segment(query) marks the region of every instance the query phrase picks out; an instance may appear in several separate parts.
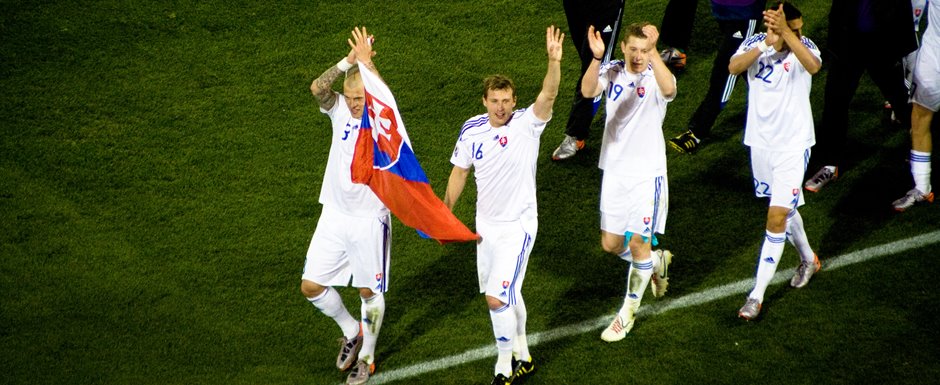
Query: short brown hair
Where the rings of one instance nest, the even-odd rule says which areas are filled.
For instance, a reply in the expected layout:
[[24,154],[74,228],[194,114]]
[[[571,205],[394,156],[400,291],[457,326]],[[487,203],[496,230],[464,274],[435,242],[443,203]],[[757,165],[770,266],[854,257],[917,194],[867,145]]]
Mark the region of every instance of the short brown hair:
[[485,99],[488,95],[489,90],[503,90],[508,89],[511,91],[511,95],[515,98],[515,87],[513,81],[509,78],[503,75],[492,75],[483,79],[483,85],[482,94]]
[[627,26],[626,35],[623,41],[625,41],[630,37],[634,37],[644,39],[648,38],[643,31],[643,27],[651,24],[648,22],[642,22],[638,23],[633,23]]

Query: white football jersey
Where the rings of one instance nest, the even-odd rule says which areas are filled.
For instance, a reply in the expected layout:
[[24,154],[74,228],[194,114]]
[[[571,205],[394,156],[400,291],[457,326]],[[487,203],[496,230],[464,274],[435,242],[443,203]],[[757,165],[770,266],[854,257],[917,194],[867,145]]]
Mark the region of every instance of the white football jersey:
[[368,185],[352,183],[351,166],[361,121],[361,117],[352,117],[343,95],[336,93],[336,101],[330,110],[320,110],[331,118],[332,132],[330,149],[319,198],[320,203],[337,209],[348,215],[368,217],[375,217],[389,214],[385,206],[373,192]]
[[[768,51],[761,54],[758,60],[749,67],[746,74],[749,88],[748,95],[748,106],[744,144],[752,147],[777,151],[791,150],[800,151],[812,147],[815,143],[814,126],[810,100],[812,76],[799,61],[792,51],[778,52],[771,47]],[[733,57],[757,48],[757,44],[766,38],[766,33],[759,33],[743,42]],[[800,40],[821,63],[820,51],[810,39],[804,36]]]
[[[599,73],[599,85],[605,88],[606,104],[606,120],[598,167],[608,173],[629,176],[655,177],[666,175],[666,152],[662,126],[668,104],[673,98],[665,98],[660,90],[651,66],[641,73],[633,74],[626,69],[622,60],[616,60],[603,65]],[[675,76],[671,79],[675,84]]]
[[467,120],[462,128],[451,159],[453,165],[467,169],[473,166],[477,190],[477,217],[493,221],[506,221],[517,220],[525,214],[532,217],[537,216],[536,193],[536,167],[540,143],[539,139],[547,123],[537,118],[531,107],[517,110],[506,124],[497,128],[492,127],[486,114],[477,115]]

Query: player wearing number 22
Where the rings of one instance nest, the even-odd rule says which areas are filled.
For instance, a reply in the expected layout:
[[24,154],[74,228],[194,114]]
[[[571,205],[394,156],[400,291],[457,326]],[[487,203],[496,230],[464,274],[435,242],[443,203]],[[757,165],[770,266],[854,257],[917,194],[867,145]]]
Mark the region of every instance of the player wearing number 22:
[[790,3],[781,2],[764,12],[764,22],[768,32],[758,34],[744,41],[730,61],[729,72],[736,75],[745,71],[749,87],[748,106],[744,144],[750,147],[754,188],[756,196],[770,198],[764,239],[759,258],[754,287],[738,314],[748,321],[758,316],[766,289],[774,275],[781,258],[786,239],[795,246],[802,260],[790,285],[796,288],[805,286],[813,274],[819,270],[820,263],[808,242],[798,207],[804,204],[801,184],[815,139],[810,97],[812,77],[821,67],[820,51],[810,39],[801,35],[803,23],[801,12]]

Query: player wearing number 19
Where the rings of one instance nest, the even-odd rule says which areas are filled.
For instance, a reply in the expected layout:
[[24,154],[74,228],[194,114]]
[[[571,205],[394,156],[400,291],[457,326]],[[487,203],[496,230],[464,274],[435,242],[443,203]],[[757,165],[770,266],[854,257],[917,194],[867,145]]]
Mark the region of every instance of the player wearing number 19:
[[606,48],[599,32],[590,27],[587,33],[594,59],[582,78],[582,93],[587,97],[594,97],[604,93],[606,97],[606,120],[598,167],[603,170],[600,204],[601,244],[604,250],[632,262],[627,271],[627,286],[623,305],[608,328],[600,335],[603,340],[610,342],[622,340],[633,326],[634,316],[647,286],[653,281],[653,295],[658,297],[666,293],[666,268],[672,255],[666,250],[651,251],[657,233],[664,233],[668,204],[665,145],[662,127],[667,105],[677,94],[676,79],[662,60],[656,47],[659,33],[655,26],[648,24],[632,24],[626,28],[626,37],[619,45],[626,58],[602,64],[600,59]]
[[773,277],[782,255],[785,239],[797,248],[802,260],[790,285],[797,288],[805,286],[813,274],[819,270],[820,263],[809,244],[798,208],[803,205],[802,180],[815,138],[810,99],[812,77],[821,67],[820,51],[809,38],[801,36],[803,22],[800,11],[791,4],[783,2],[764,12],[764,22],[768,32],[758,34],[744,41],[730,61],[729,72],[736,75],[746,71],[749,91],[744,144],[750,147],[753,178],[755,193],[758,197],[770,197],[764,240],[760,253],[754,287],[738,315],[750,321],[758,316],[766,289]]
[[535,239],[538,225],[536,202],[536,168],[541,135],[552,115],[553,104],[558,92],[564,34],[553,26],[546,29],[547,70],[540,92],[532,106],[516,110],[515,84],[508,78],[500,75],[489,76],[483,81],[482,102],[488,113],[474,116],[464,123],[451,158],[453,166],[443,202],[452,210],[464,188],[469,171],[473,166],[477,188],[476,227],[482,239],[477,245],[477,266],[480,292],[484,294],[489,309],[498,355],[492,384],[506,385],[530,374],[535,368],[527,346],[525,328],[527,312],[521,291],[529,256]]

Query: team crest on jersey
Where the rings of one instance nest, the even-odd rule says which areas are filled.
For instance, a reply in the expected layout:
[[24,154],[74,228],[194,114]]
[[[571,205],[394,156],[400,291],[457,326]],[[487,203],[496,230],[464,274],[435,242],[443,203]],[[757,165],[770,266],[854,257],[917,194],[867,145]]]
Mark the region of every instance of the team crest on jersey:
[[784,62],[783,65],[785,71],[788,72],[789,72],[790,66],[790,62]]
[[637,95],[641,98],[643,98],[645,95],[645,87],[644,87],[640,86],[642,87],[637,87]]
[[506,146],[508,142],[508,138],[505,136],[503,136],[499,138],[499,144],[504,147]]

